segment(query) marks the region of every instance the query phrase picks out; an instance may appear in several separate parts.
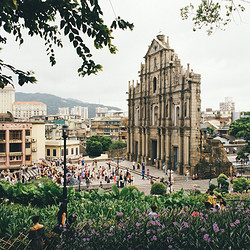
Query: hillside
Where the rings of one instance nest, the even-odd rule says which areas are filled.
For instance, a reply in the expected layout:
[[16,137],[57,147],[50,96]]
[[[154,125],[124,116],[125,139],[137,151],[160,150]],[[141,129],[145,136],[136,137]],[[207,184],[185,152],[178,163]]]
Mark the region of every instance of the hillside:
[[88,110],[89,118],[91,118],[95,116],[95,111],[96,107],[106,107],[110,110],[120,110],[120,108],[110,106],[106,106],[99,104],[94,104],[80,101],[75,99],[69,98],[68,99],[59,97],[54,95],[42,93],[28,93],[16,92],[15,95],[15,101],[37,101],[45,103],[47,106],[47,114],[57,114],[58,112],[58,108],[61,107],[69,107],[70,109],[74,106],[77,106],[88,107]]

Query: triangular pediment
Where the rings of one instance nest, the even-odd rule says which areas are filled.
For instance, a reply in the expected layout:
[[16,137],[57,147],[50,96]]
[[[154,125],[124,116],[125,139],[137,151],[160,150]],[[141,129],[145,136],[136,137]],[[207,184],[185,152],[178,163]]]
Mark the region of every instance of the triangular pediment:
[[165,43],[163,43],[157,39],[153,39],[153,40],[147,51],[146,56],[157,53],[159,51],[167,48]]

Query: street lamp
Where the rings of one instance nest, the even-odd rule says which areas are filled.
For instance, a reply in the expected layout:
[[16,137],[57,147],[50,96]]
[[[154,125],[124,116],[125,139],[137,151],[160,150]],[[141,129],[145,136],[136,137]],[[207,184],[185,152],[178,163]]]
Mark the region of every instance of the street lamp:
[[211,175],[212,168],[212,164],[211,163],[209,164],[210,168],[210,175],[209,186],[212,184]]
[[70,129],[69,129],[68,125],[64,124],[61,129],[63,133],[62,138],[63,136],[64,144],[64,178],[63,195],[63,200],[62,204],[63,202],[65,209],[66,207],[66,215],[67,213],[67,194],[66,177],[67,170],[66,167],[66,139],[68,138],[68,134]]

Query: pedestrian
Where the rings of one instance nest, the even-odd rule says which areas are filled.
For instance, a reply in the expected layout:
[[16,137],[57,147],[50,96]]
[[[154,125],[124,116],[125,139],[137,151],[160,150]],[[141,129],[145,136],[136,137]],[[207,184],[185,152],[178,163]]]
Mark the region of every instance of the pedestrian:
[[157,206],[153,204],[151,207],[151,210],[153,211],[149,212],[148,217],[149,219],[153,219],[159,215],[156,213],[157,209]]
[[138,161],[137,165],[137,169],[140,169],[140,163]]
[[133,170],[135,170],[135,161],[133,161]]
[[148,168],[147,171],[147,180],[149,180],[150,172]]
[[185,181],[188,182],[188,178],[189,172],[187,171],[185,175]]
[[43,248],[43,241],[45,238],[45,229],[43,225],[38,223],[40,222],[39,221],[40,217],[36,215],[36,216],[33,217],[32,220],[34,224],[34,226],[30,228],[29,234],[28,237],[31,241],[31,249],[34,250],[42,250]]
[[144,181],[145,171],[145,170],[142,170],[142,178]]

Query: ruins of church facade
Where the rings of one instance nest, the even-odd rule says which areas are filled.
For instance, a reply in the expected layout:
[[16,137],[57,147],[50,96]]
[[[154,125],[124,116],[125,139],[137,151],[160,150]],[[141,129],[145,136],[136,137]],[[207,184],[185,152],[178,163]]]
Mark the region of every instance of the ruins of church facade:
[[174,170],[181,175],[187,171],[193,173],[195,165],[200,161],[200,129],[201,107],[200,93],[201,75],[193,72],[190,68],[188,63],[186,70],[181,64],[180,60],[174,50],[169,46],[169,39],[165,40],[165,36],[161,34],[152,41],[144,58],[145,62],[141,66],[137,83],[129,82],[128,97],[128,130],[127,155],[129,160],[141,162],[161,168],[165,165],[167,169]]

